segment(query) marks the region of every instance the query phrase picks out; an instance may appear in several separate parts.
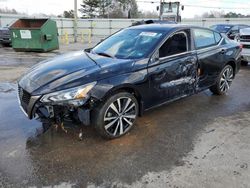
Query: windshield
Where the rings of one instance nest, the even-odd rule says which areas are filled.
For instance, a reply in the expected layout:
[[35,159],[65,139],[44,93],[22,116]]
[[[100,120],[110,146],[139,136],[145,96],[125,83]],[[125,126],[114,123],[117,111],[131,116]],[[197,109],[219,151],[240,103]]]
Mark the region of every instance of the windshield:
[[93,53],[105,56],[112,57],[120,59],[137,59],[146,57],[153,49],[156,44],[160,41],[163,36],[163,33],[159,32],[144,31],[140,30],[130,29],[125,29],[111,36],[99,44],[91,50],[91,53]]
[[233,27],[229,25],[213,25],[215,26],[211,26],[211,30],[212,29],[221,33],[226,33]]
[[163,13],[177,13],[178,7],[179,6],[175,3],[164,3],[163,6]]

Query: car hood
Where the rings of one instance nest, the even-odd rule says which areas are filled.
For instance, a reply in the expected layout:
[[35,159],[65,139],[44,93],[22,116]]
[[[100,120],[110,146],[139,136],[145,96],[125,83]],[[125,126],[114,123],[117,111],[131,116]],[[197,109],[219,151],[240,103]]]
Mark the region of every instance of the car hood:
[[240,29],[240,35],[250,35],[250,28],[243,28],[245,29]]
[[33,67],[21,78],[18,84],[25,90],[33,95],[39,95],[56,91],[78,86],[107,77],[124,72],[132,71],[133,64],[133,60],[122,60],[114,59],[84,52],[85,51],[78,51],[76,52],[72,52],[64,55],[58,56],[52,59],[44,61]]

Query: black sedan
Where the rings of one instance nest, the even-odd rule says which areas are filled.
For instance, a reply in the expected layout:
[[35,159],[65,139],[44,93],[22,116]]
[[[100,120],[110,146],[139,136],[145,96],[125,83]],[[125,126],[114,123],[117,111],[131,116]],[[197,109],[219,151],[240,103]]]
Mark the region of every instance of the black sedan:
[[42,62],[35,66],[20,79],[18,86],[20,106],[29,119],[36,117],[43,122],[48,122],[52,124],[61,124],[67,119],[77,121],[85,125],[93,125],[102,136],[108,138],[114,138],[122,136],[132,128],[138,115],[142,115],[144,111],[163,104],[209,89],[215,94],[221,95],[227,92],[240,66],[240,55],[241,49],[239,44],[224,37],[220,33],[204,28],[172,24],[151,24],[131,27],[121,30],[103,41],[93,48],[64,55]]

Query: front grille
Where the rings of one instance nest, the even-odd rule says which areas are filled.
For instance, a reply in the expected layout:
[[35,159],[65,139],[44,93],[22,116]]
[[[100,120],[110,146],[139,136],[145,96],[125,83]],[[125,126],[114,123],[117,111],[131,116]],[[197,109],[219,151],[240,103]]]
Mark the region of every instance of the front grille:
[[10,35],[1,35],[2,38],[10,38]]
[[29,93],[19,86],[18,87],[18,94],[20,102],[21,105],[26,112],[27,112],[27,109],[30,101],[31,95]]
[[245,44],[241,47],[246,48],[248,48],[249,50],[250,46],[250,45],[245,45]]
[[240,38],[243,39],[249,39],[250,41],[250,35],[241,35]]
[[3,30],[2,33],[5,34],[10,35],[10,31]]
[[241,43],[242,42],[246,42],[250,41],[250,35],[241,35],[240,38]]

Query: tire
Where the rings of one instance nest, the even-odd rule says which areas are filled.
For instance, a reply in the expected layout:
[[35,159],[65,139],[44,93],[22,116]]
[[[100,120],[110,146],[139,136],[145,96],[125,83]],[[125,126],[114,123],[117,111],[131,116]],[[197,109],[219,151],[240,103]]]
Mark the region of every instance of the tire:
[[223,95],[227,93],[229,89],[234,78],[234,71],[232,66],[230,65],[226,65],[221,72],[216,82],[216,84],[210,87],[210,91],[214,94],[219,95]]
[[122,136],[126,134],[133,126],[138,115],[138,111],[139,111],[137,99],[131,94],[127,92],[120,92],[106,99],[104,103],[102,103],[93,110],[92,115],[93,120],[92,122],[94,125],[98,133],[103,137],[109,139],[117,138]]
[[248,61],[242,60],[241,63],[242,66],[248,66]]

